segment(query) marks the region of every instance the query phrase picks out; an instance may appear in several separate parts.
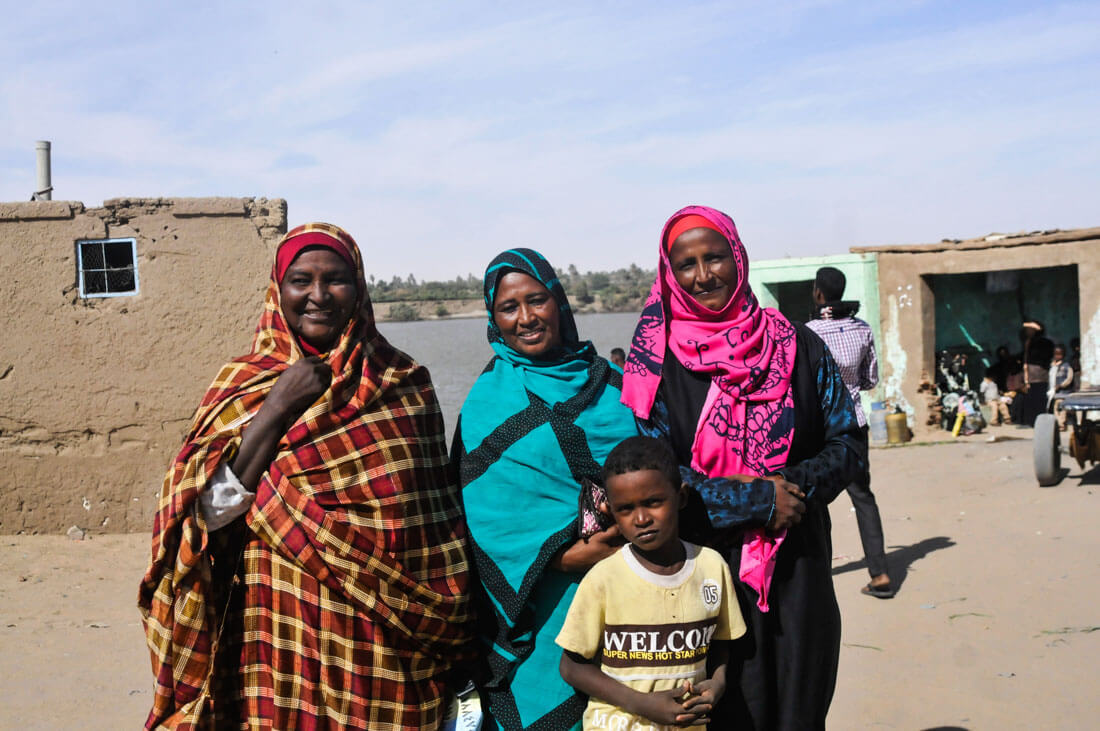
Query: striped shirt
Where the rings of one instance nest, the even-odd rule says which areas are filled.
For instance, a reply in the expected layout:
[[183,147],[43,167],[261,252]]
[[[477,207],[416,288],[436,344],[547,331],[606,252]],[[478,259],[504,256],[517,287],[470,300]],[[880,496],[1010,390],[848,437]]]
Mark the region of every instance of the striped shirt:
[[853,316],[839,319],[814,319],[805,325],[823,339],[839,368],[841,376],[850,393],[860,427],[866,425],[867,421],[861,405],[860,391],[872,389],[878,383],[878,368],[872,330],[866,322]]

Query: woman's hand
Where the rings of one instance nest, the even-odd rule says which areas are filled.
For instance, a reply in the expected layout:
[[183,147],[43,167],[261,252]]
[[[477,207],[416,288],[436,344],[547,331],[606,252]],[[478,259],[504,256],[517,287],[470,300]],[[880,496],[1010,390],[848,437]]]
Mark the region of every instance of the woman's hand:
[[805,495],[797,485],[786,480],[778,474],[761,477],[743,474],[729,475],[726,479],[749,483],[757,479],[769,480],[773,483],[775,491],[774,503],[775,507],[772,517],[765,527],[773,531],[786,529],[800,522],[803,514],[806,510]]
[[601,560],[613,554],[626,542],[615,524],[608,528],[593,535],[586,540],[578,540],[555,556],[550,563],[550,568],[564,572],[584,572]]
[[775,488],[775,509],[771,519],[766,526],[769,530],[784,530],[800,522],[806,510],[805,495],[797,485],[789,482],[779,475],[772,475],[765,478],[772,481]]
[[247,491],[254,492],[263,474],[268,468],[276,453],[278,443],[288,429],[308,407],[312,405],[329,386],[332,375],[330,367],[320,357],[312,356],[296,362],[280,374],[257,414],[242,430],[242,440],[236,455],[230,464],[230,468]]
[[286,427],[294,423],[309,406],[316,402],[328,387],[332,378],[332,371],[328,364],[318,356],[310,356],[296,362],[279,375],[261,408],[261,413],[267,411]]

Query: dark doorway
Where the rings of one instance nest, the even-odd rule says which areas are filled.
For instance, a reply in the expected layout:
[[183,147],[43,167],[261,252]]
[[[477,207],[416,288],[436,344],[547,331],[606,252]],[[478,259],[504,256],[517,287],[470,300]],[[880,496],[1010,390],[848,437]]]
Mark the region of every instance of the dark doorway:
[[767,286],[777,301],[777,309],[790,320],[805,322],[812,318],[813,302],[812,294],[814,281],[810,280],[769,283]]
[[1079,336],[1079,298],[1077,265],[959,274],[925,275],[935,300],[935,349],[969,353],[968,368],[972,388],[978,387],[985,369],[995,360],[996,347],[1004,344],[1014,354],[1022,350],[1019,335],[1021,323],[1026,319],[1036,319],[1044,324],[1047,336],[1056,343],[1066,343]]

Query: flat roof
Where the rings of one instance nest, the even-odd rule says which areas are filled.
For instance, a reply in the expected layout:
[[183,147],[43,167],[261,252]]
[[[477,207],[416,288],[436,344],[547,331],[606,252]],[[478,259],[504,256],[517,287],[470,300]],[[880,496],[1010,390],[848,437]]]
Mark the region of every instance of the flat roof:
[[857,247],[850,247],[851,253],[924,253],[931,252],[1014,247],[1077,242],[1100,238],[1100,227],[1063,230],[1057,229],[1007,234],[993,233],[983,237],[963,240],[955,239],[945,239],[938,243]]

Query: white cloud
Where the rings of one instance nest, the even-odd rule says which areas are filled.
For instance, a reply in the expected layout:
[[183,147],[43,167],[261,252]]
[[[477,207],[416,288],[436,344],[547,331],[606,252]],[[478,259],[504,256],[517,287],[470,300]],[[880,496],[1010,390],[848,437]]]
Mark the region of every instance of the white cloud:
[[33,186],[33,140],[53,139],[57,195],[94,205],[105,198],[134,195],[262,195],[288,198],[292,225],[316,217],[346,226],[364,247],[369,268],[382,277],[413,272],[420,279],[479,272],[493,253],[518,243],[543,249],[554,263],[589,269],[651,263],[663,218],[686,202],[702,202],[725,208],[736,218],[753,257],[837,253],[852,245],[919,241],[1013,229],[1094,224],[1100,105],[1087,82],[1100,76],[1100,13],[1086,4],[998,14],[940,2],[872,6],[839,2],[802,2],[773,7],[750,3],[555,5],[552,10],[476,4],[330,5],[309,13],[292,4],[200,6],[183,10],[132,4],[114,13],[28,9],[0,37],[0,199],[24,200]]

